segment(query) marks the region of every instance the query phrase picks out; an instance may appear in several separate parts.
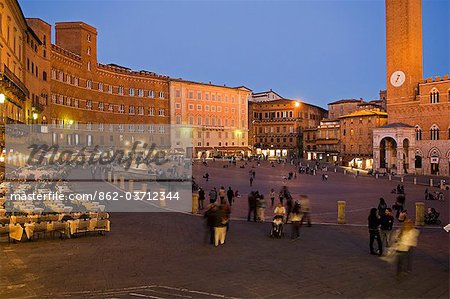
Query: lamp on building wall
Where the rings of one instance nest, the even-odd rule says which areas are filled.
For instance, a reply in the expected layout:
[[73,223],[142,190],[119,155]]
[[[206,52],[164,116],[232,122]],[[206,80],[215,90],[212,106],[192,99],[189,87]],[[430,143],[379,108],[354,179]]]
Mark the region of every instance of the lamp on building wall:
[[33,120],[37,120],[38,118],[38,113],[34,112],[32,115]]
[[295,107],[299,107],[300,106],[300,102],[296,101],[295,100],[295,105],[294,103]]
[[0,104],[4,104],[6,99],[6,98],[5,94],[1,93],[0,94]]

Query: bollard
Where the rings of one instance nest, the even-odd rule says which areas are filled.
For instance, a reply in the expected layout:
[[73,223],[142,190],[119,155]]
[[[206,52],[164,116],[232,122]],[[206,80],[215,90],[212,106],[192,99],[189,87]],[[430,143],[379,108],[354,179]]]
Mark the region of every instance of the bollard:
[[404,181],[404,177],[402,175],[401,180],[402,184]]
[[117,179],[117,175],[115,173],[113,176],[113,184],[116,185],[117,185],[118,181]]
[[377,179],[379,178],[379,174],[377,172],[375,175],[376,180]]
[[337,202],[338,206],[338,218],[337,220],[338,224],[345,224],[346,222],[346,217],[345,213],[346,209],[346,202],[344,201],[339,201]]
[[193,193],[192,196],[192,214],[197,214],[198,212],[198,197],[199,197],[198,193]]
[[445,190],[445,180],[441,179],[443,180],[440,180],[440,188],[441,190]]
[[159,203],[160,207],[165,207],[166,205],[165,199],[166,193],[164,188],[162,187],[161,186],[160,190],[158,198],[159,198]]
[[417,183],[417,179],[415,176],[413,180],[414,185],[418,184]]
[[392,179],[392,175],[390,173],[389,175],[389,181],[393,180]]
[[335,174],[337,171],[337,169],[335,167],[334,170]]
[[110,172],[108,172],[108,182],[111,182],[112,180],[112,173]]
[[142,183],[141,186],[141,192],[147,192],[147,184],[146,183]]
[[430,179],[430,187],[433,187],[433,179]]
[[133,195],[134,191],[134,182],[133,180],[129,180],[128,183],[128,187],[129,193],[130,191]]
[[416,202],[415,205],[416,208],[415,223],[416,226],[423,226],[424,224],[425,208],[425,204],[422,202]]
[[120,189],[125,190],[125,185],[124,178],[122,175],[120,178]]
[[344,176],[347,172],[345,168],[343,174],[344,172]]
[[316,175],[316,170],[313,170],[313,175]]

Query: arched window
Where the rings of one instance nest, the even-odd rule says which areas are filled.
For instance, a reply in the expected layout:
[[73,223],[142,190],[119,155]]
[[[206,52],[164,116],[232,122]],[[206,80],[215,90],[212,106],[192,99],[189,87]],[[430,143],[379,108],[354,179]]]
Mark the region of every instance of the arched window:
[[430,139],[433,140],[439,140],[439,128],[435,124],[431,127],[430,132]]
[[430,93],[430,103],[439,103],[439,91],[435,89],[433,89]]
[[416,140],[422,140],[422,132],[421,128],[417,125],[415,126]]

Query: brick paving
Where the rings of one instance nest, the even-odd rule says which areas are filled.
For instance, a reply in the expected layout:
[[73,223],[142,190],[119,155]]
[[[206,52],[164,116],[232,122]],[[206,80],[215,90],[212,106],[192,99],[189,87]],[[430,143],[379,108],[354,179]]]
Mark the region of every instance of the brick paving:
[[[51,239],[9,244],[2,238],[0,245],[0,298],[260,298],[296,298],[300,297],[343,298],[361,297],[449,298],[449,235],[439,227],[423,227],[414,259],[413,273],[400,281],[396,280],[394,266],[368,254],[368,233],[365,227],[368,209],[377,205],[379,196],[384,196],[391,204],[396,196],[389,193],[398,183],[366,177],[357,177],[330,172],[328,182],[322,182],[320,175],[297,175],[297,180],[285,181],[280,176],[292,170],[291,166],[278,165],[274,168],[263,165],[256,169],[256,179],[252,188],[248,187],[249,168],[222,168],[220,161],[206,167],[194,165],[194,175],[202,186],[207,187],[229,185],[241,191],[242,195],[233,208],[231,227],[224,246],[216,248],[204,243],[205,229],[202,217],[175,213],[112,213],[111,233],[105,236],[93,235],[65,240]],[[266,194],[273,186],[279,188],[285,182],[294,195],[308,194],[313,202],[313,228],[302,227],[300,240],[292,241],[288,238],[277,240],[269,239],[270,223],[255,223],[241,220],[246,217],[247,207],[246,193],[256,188]],[[414,200],[422,200],[424,187],[405,183],[408,210],[414,211]],[[347,199],[347,219],[350,226],[329,225],[336,222],[336,200]],[[444,221],[448,221],[448,193],[444,202],[425,202],[439,209]],[[200,178],[206,170],[211,174],[211,180],[207,183]],[[285,232],[290,235],[289,224]]]
[[422,230],[415,256],[413,273],[397,283],[394,274],[394,266],[368,254],[368,234],[365,227],[318,225],[302,229],[300,240],[292,241],[287,238],[279,240],[269,238],[270,224],[251,223],[237,220],[232,221],[225,245],[217,249],[204,243],[205,230],[202,218],[175,213],[113,213],[112,218],[112,232],[104,236],[93,235],[66,240],[40,240],[18,244],[8,244],[3,241],[0,246],[0,298],[24,298],[28,297],[45,298],[199,298],[236,297],[240,298],[363,297],[448,298],[449,263],[448,236],[443,230]]
[[[376,179],[366,175],[361,175],[356,178],[354,174],[348,173],[344,175],[341,169],[337,169],[342,172],[334,172],[334,167],[330,167],[328,172],[324,172],[329,176],[328,181],[323,182],[321,176],[323,172],[318,171],[316,175],[297,174],[297,178],[292,180],[283,179],[289,172],[294,171],[295,167],[289,164],[270,167],[268,162],[262,162],[260,167],[256,166],[256,162],[249,162],[245,168],[239,168],[245,162],[238,162],[238,166],[231,166],[227,168],[222,167],[228,163],[216,161],[215,163],[210,162],[206,167],[197,162],[193,168],[193,174],[198,184],[204,188],[207,195],[212,186],[218,189],[223,185],[226,189],[230,186],[242,194],[241,198],[236,199],[236,204],[233,209],[233,217],[240,218],[247,218],[247,193],[252,190],[258,190],[270,201],[268,197],[271,188],[275,188],[276,194],[284,184],[288,187],[295,199],[301,194],[307,194],[311,201],[313,212],[313,221],[321,223],[337,223],[337,200],[345,200],[347,205],[347,223],[352,224],[366,225],[369,210],[373,207],[377,207],[379,198],[383,197],[390,206],[395,203],[396,194],[390,192],[400,183],[396,177],[391,181],[385,178]],[[439,190],[444,193],[445,201],[424,201],[424,194],[426,187],[431,192],[438,191],[438,188],[421,185],[413,185],[411,177],[408,181],[404,182],[406,197],[406,207],[410,217],[415,217],[415,202],[420,201],[425,203],[426,207],[433,207],[441,213],[440,218],[444,224],[449,223],[449,210],[450,190]],[[249,184],[249,170],[256,170],[256,177],[251,188]],[[271,219],[272,210],[269,206],[266,210],[266,217]],[[208,182],[201,177],[207,172],[211,176]]]

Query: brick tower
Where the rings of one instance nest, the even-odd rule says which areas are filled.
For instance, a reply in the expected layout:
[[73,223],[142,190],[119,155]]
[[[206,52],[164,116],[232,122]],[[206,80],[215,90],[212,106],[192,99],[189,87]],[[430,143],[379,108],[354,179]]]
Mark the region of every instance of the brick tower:
[[404,108],[414,105],[414,101],[418,99],[419,86],[419,82],[422,78],[423,73],[422,58],[422,31],[421,0],[386,0],[386,41],[387,71],[386,75],[387,91],[387,106],[390,123],[399,122],[405,122],[408,116],[404,114]]

